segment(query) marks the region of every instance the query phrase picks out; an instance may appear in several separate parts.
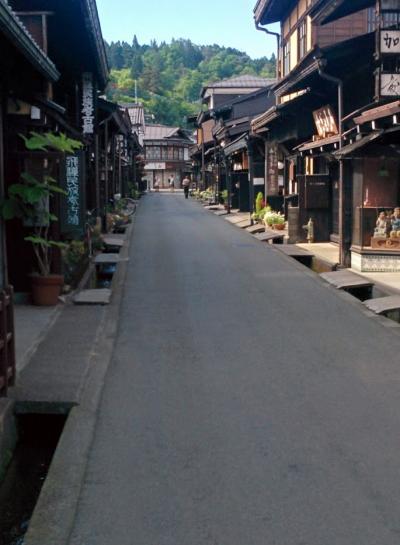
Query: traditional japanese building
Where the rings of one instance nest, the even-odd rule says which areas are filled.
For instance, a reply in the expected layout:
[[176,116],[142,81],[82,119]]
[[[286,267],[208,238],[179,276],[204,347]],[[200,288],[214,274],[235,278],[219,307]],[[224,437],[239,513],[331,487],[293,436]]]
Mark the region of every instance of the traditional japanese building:
[[[289,239],[293,242],[306,241],[307,233],[303,227],[311,217],[315,222],[315,241],[332,241],[339,244],[342,263],[349,262],[351,241],[349,237],[351,220],[346,185],[344,181],[343,164],[334,157],[333,153],[338,150],[347,136],[342,129],[343,118],[374,99],[374,82],[372,78],[375,37],[372,32],[374,25],[374,12],[365,3],[360,10],[350,10],[342,19],[332,20],[324,26],[314,14],[318,3],[308,0],[294,1],[260,0],[254,10],[256,24],[259,30],[269,30],[261,26],[281,22],[281,32],[278,36],[278,68],[279,80],[275,87],[276,105],[254,120],[252,124],[253,133],[264,138],[268,146],[266,170],[267,174],[267,197],[274,196],[279,190],[279,180],[284,180],[285,206],[289,224]],[[326,5],[334,5],[332,1],[326,0]]]
[[357,90],[364,100],[358,107],[348,113],[344,110],[339,132],[340,138],[338,149],[333,154],[341,166],[343,190],[343,215],[349,219],[345,224],[345,249],[351,254],[351,267],[366,272],[391,272],[400,270],[400,127],[399,123],[400,107],[400,77],[398,71],[400,56],[400,2],[396,0],[361,1],[353,2],[341,0],[334,3],[320,0],[313,6],[312,17],[322,25],[341,20],[352,13],[367,8],[374,14],[369,30],[370,48],[361,50],[354,63],[355,67],[363,67],[362,78],[353,88],[343,86],[344,101]]
[[194,144],[188,133],[178,127],[172,127],[156,124],[147,124],[145,128],[144,139],[144,163],[145,177],[147,181],[148,189],[153,189],[158,186],[160,188],[167,188],[169,179],[173,176],[175,188],[181,187],[181,182],[184,176],[192,172],[192,166],[189,154],[189,148]]
[[[57,82],[51,82],[42,89],[27,97],[23,89],[8,104],[8,118],[9,124],[5,174],[6,184],[15,182],[23,171],[30,170],[38,176],[50,175],[59,180],[68,192],[66,206],[60,207],[58,202],[52,203],[56,215],[61,219],[54,227],[53,238],[64,239],[80,237],[84,234],[87,209],[102,210],[105,205],[101,196],[105,194],[100,178],[101,145],[104,140],[104,127],[99,124],[98,95],[106,86],[108,79],[108,67],[95,0],[80,0],[72,3],[59,1],[53,3],[46,0],[10,0],[11,6],[43,57],[54,62],[59,72]],[[19,134],[27,135],[31,131],[62,133],[81,142],[84,147],[72,157],[43,156],[39,153],[31,154],[25,148]],[[32,269],[30,249],[24,241],[24,228],[11,224],[6,227],[9,231],[8,242],[8,253],[10,274],[17,290],[21,292],[29,291],[29,274]],[[53,259],[55,271],[61,267],[60,259]]]
[[[213,187],[216,197],[218,192],[227,186],[225,171],[232,166],[227,167],[223,147],[239,137],[243,136],[249,130],[251,117],[258,113],[270,103],[270,96],[269,89],[276,80],[248,75],[243,75],[209,84],[202,89],[201,98],[206,110],[200,112],[195,121],[197,132],[197,143],[191,150],[191,156],[197,168],[198,178],[198,186],[203,187]],[[236,159],[232,168],[236,169],[234,178],[243,178],[242,185],[242,206],[244,210],[249,208],[248,184],[245,190],[248,178],[248,162],[246,144],[235,150]],[[232,188],[241,183],[237,180],[233,180]],[[238,154],[243,154],[239,160]]]
[[[30,105],[36,95],[45,95],[50,85],[58,80],[60,74],[53,63],[38,46],[21,22],[6,2],[0,0],[0,162],[0,197],[4,199],[5,187],[6,157],[10,153],[9,144],[9,134],[11,130],[9,110],[19,103],[27,119],[32,119],[32,124],[35,116],[35,109]],[[14,330],[12,306],[13,300],[13,290],[10,284],[10,276],[7,258],[6,245],[6,230],[3,220],[0,220],[0,308],[1,317],[0,338],[1,345],[0,352],[0,395],[6,395],[8,386],[13,383],[15,376],[15,352],[13,331]]]

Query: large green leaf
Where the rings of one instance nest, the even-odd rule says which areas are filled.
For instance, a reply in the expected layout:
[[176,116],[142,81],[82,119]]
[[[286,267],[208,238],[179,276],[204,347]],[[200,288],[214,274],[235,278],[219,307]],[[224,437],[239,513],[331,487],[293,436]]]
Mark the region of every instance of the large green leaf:
[[43,237],[35,236],[31,235],[33,236],[28,236],[24,238],[25,241],[30,242],[33,244],[49,247],[51,246],[50,242],[44,238]]
[[26,182],[32,185],[36,185],[41,183],[33,176],[27,172],[23,172],[21,175],[21,178]]
[[67,246],[69,245],[63,242],[56,241],[50,240],[49,242],[49,246],[54,247],[56,247],[62,249],[69,247]]
[[37,151],[35,150],[42,151],[46,151],[46,147],[48,143],[46,136],[40,134],[33,131],[29,134],[32,135],[28,138],[21,134],[20,136],[23,138],[25,145],[28,150]]
[[52,193],[56,193],[61,194],[66,196],[67,194],[67,192],[62,188],[56,185],[52,184],[50,185],[48,185],[49,191]]

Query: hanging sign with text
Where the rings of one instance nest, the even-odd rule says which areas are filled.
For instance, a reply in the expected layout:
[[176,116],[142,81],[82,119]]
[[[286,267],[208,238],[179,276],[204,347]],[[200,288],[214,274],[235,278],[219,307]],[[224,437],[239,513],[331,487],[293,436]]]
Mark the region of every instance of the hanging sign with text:
[[276,144],[268,144],[267,149],[267,196],[275,196],[279,195],[278,172],[278,148]]
[[65,159],[62,186],[67,195],[61,200],[63,201],[61,219],[61,229],[63,233],[74,234],[78,234],[83,232],[84,224],[84,175],[83,160],[84,156],[81,151],[73,155],[68,155]]
[[395,74],[381,74],[380,89],[382,97],[389,96],[400,96],[400,74],[393,73]]
[[84,135],[91,135],[94,133],[95,123],[95,95],[94,90],[93,77],[91,73],[86,72],[82,74],[82,131]]
[[313,112],[314,121],[317,129],[318,137],[322,139],[338,134],[338,127],[335,115],[330,105],[328,105]]
[[400,30],[382,30],[381,33],[381,53],[400,53]]

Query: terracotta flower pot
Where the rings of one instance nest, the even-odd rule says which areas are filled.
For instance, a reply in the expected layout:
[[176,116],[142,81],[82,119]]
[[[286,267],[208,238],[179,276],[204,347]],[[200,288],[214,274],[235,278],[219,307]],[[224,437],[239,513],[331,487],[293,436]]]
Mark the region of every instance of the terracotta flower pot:
[[46,277],[37,275],[32,275],[32,301],[34,305],[41,306],[52,306],[57,305],[62,286],[64,282],[64,277],[61,275],[51,275]]
[[273,227],[275,230],[284,230],[285,228],[285,223],[280,223],[282,224],[274,224]]

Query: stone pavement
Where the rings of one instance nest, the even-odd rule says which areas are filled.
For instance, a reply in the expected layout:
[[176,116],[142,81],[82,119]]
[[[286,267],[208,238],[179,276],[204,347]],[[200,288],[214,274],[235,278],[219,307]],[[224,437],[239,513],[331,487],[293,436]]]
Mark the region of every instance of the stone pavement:
[[54,307],[36,307],[32,305],[20,304],[14,305],[15,323],[16,347],[17,372],[20,372],[26,365],[32,356],[38,345],[44,337],[48,329],[57,317],[62,307],[61,305]]

